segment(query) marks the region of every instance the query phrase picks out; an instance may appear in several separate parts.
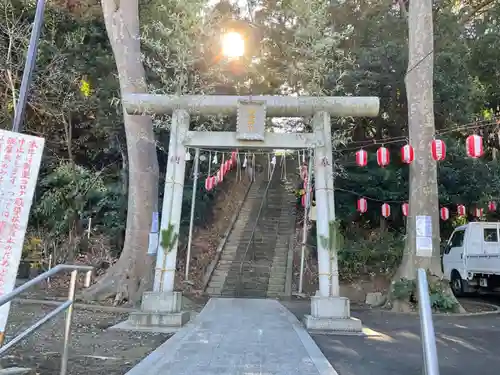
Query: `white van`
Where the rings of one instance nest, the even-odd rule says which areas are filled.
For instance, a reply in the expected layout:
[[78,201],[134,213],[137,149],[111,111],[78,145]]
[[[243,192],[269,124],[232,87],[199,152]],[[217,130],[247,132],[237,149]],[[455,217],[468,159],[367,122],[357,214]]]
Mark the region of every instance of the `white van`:
[[491,292],[500,289],[500,248],[499,235],[500,223],[492,222],[473,222],[456,228],[450,237],[444,249],[442,257],[442,266],[445,277],[451,281],[451,286],[454,293],[458,296],[468,292],[487,291]]

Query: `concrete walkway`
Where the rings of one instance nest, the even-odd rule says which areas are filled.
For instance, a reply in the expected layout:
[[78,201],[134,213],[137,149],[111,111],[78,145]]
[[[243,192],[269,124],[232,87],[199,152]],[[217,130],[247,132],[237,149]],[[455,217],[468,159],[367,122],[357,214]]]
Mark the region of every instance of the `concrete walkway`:
[[338,375],[313,340],[294,315],[277,301],[273,300],[243,299],[226,299],[212,298],[194,321],[183,328],[126,374],[129,375],[254,375]]

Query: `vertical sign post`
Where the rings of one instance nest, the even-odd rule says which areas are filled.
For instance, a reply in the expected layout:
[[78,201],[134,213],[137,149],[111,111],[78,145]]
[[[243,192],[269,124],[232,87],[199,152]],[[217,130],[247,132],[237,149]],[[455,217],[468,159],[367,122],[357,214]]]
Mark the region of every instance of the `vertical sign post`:
[[[43,138],[16,133],[0,129],[0,297],[14,290],[19,265],[32,202],[43,152],[44,142]],[[4,342],[6,326],[10,308],[10,302],[0,307],[0,344]]]
[[433,248],[432,243],[432,220],[431,216],[417,215],[416,218],[416,255],[423,257],[431,257]]
[[152,219],[151,230],[149,235],[148,252],[149,255],[156,255],[157,253],[157,249],[159,241],[159,213],[156,211],[152,213]]

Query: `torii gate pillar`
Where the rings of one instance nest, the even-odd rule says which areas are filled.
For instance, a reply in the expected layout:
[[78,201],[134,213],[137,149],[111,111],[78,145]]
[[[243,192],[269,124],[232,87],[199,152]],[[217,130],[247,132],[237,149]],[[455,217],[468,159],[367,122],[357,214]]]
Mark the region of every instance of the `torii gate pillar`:
[[[185,168],[185,147],[258,149],[299,149],[312,148],[316,151],[314,164],[317,214],[317,238],[318,248],[319,290],[311,300],[311,314],[305,317],[306,326],[310,329],[340,333],[361,331],[361,322],[350,317],[349,299],[339,296],[337,249],[330,246],[330,223],[335,221],[333,165],[330,116],[343,117],[378,116],[379,99],[375,97],[301,97],[279,96],[176,96],[141,94],[128,94],[123,97],[123,105],[127,113],[138,115],[171,114],[172,120],[164,198],[161,219],[161,231],[171,227],[175,233],[179,233]],[[144,293],[142,304],[142,312],[129,318],[137,324],[144,323],[154,330],[165,331],[165,326],[181,326],[190,318],[182,310],[182,294],[173,290],[177,253],[177,240],[169,250],[158,245],[154,285],[153,291]],[[313,116],[314,133],[277,134],[265,132],[265,120],[267,116],[278,117],[296,117]],[[189,130],[190,117],[192,115],[238,115],[237,132],[201,132]]]

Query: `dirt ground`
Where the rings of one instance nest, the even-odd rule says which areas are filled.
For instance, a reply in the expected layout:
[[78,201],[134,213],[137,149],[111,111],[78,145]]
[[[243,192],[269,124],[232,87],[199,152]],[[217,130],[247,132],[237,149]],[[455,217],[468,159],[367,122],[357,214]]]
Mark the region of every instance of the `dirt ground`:
[[[72,338],[68,370],[69,375],[98,374],[123,375],[143,358],[170,337],[170,335],[108,330],[108,328],[125,319],[128,315],[121,313],[116,313],[93,311],[75,308],[72,329]],[[29,338],[21,342],[4,357],[1,363],[2,367],[26,367],[35,369],[37,374],[44,375],[52,375],[59,374],[60,368],[60,360],[64,331],[64,315],[60,315],[49,322],[41,328]],[[7,341],[55,308],[54,306],[13,303],[7,329]]]
[[[108,305],[105,311],[88,310],[75,307],[73,322],[72,340],[68,367],[70,375],[96,374],[123,375],[143,358],[168,339],[171,335],[109,330],[107,329],[128,317],[121,308],[109,313]],[[180,251],[176,284],[179,289],[184,289],[184,295],[190,299],[187,309],[200,311],[207,300],[197,293],[202,285],[201,281],[206,268],[212,259],[218,244],[229,224],[231,218],[243,198],[248,186],[247,180],[236,182],[235,176],[228,176],[225,188],[221,191],[214,209],[213,220],[203,228],[197,228],[194,234],[190,281],[194,281],[193,287],[183,283],[182,277],[185,265],[185,251]],[[25,367],[34,369],[33,374],[46,375],[59,374],[64,328],[64,313],[45,325],[30,337],[19,344],[0,360],[0,367]],[[50,305],[14,302],[12,306],[7,329],[7,342],[57,306]],[[43,283],[21,294],[20,298],[34,300],[66,300],[67,287],[70,275],[65,274],[52,279],[50,287]],[[77,293],[82,290],[83,275],[81,275],[77,288]],[[27,280],[19,280],[17,284],[21,284]]]

